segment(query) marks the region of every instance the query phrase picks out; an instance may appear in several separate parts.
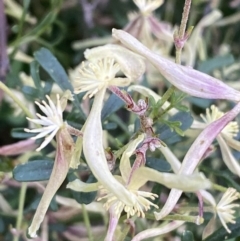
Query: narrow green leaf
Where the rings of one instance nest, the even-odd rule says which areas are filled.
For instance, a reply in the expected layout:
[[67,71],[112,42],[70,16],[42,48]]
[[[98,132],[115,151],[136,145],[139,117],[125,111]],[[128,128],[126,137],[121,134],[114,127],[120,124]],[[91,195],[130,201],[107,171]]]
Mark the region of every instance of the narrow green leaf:
[[20,182],[28,182],[39,181],[48,180],[51,174],[53,167],[54,162],[51,160],[34,160],[36,161],[31,161],[27,163],[16,166],[13,171],[13,175],[14,179]]
[[31,98],[35,98],[40,95],[39,94],[39,93],[37,89],[30,86],[23,86],[22,89],[22,93],[31,97]]
[[[73,94],[73,88],[66,73],[64,69],[56,58],[49,50],[45,48],[41,48],[40,50],[34,53],[34,56],[37,61],[42,67],[50,76],[60,87],[63,90],[70,90]],[[83,119],[85,119],[85,115],[80,107],[80,104],[76,96],[75,96],[73,104],[74,104]]]
[[[168,121],[166,121],[166,124],[161,124],[159,125],[157,130],[160,135],[160,139],[167,143],[168,144],[172,144],[177,142],[182,138],[178,135],[183,135],[183,132],[189,128],[190,128],[191,125],[193,121],[193,119],[190,113],[188,112],[178,112],[177,114],[171,117],[170,117]],[[181,123],[181,125],[180,126],[177,124]],[[171,128],[174,130],[173,132],[171,129]],[[175,126],[173,125],[176,124]]]
[[31,76],[34,82],[36,89],[38,89],[40,91],[42,90],[41,81],[39,75],[39,63],[38,65],[37,61],[32,61],[34,62],[31,62],[30,66],[30,70]]
[[11,135],[13,138],[22,139],[26,139],[32,137],[36,135],[35,133],[29,133],[25,132],[23,128],[15,128],[11,130]]
[[63,90],[71,90],[71,92],[73,92],[73,88],[64,69],[63,68],[56,58],[56,57],[52,55],[52,54],[49,50],[45,48],[41,48],[41,49],[34,53],[34,56],[37,61],[43,68],[51,77],[60,87]]

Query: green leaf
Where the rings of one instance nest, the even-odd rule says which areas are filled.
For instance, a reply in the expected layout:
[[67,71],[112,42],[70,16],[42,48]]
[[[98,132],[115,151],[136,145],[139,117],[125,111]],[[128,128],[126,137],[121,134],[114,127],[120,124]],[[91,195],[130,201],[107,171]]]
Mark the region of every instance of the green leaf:
[[32,137],[36,135],[36,133],[29,133],[25,132],[23,128],[15,128],[11,130],[11,135],[13,138],[22,139],[26,139]]
[[228,224],[228,228],[232,231],[229,234],[223,226],[219,229],[216,231],[211,235],[205,239],[203,240],[206,241],[214,241],[227,240],[232,238],[236,238],[240,236],[240,217],[236,219],[236,223],[234,224]]
[[167,161],[160,159],[152,157],[147,157],[146,160],[146,166],[161,172],[169,172],[171,170],[171,166],[170,165]]
[[63,90],[71,90],[71,92],[73,92],[73,88],[64,69],[63,68],[56,58],[56,57],[52,55],[52,54],[49,50],[45,48],[41,48],[41,49],[34,53],[34,56],[37,61],[43,68],[51,77],[60,87]]
[[36,161],[31,161],[27,163],[16,166],[13,171],[13,175],[14,179],[20,182],[28,182],[39,181],[48,180],[51,174],[53,167],[54,162],[51,160],[34,160]]
[[[49,50],[45,48],[41,48],[41,49],[33,54],[35,58],[42,67],[50,76],[60,87],[63,90],[70,90],[73,94],[73,88],[66,73],[64,69],[56,58]],[[85,115],[80,107],[80,104],[76,96],[75,96],[73,104],[74,104],[83,119],[85,119]]]
[[39,75],[39,63],[38,65],[37,61],[32,61],[34,62],[31,62],[30,66],[30,70],[31,76],[34,82],[36,89],[38,89],[40,91],[42,90],[41,81]]
[[194,241],[194,238],[192,232],[188,230],[186,230],[182,233],[181,237],[181,241]]
[[29,96],[30,97],[34,99],[39,95],[39,93],[37,89],[33,87],[29,86],[23,86],[22,89],[22,93]]
[[56,17],[56,12],[51,11],[51,12],[46,15],[37,26],[30,31],[24,36],[37,36],[35,35],[39,36],[44,32],[45,32],[46,29],[51,26],[54,21]]
[[226,66],[230,65],[234,63],[234,59],[233,55],[229,54],[228,55],[222,56],[217,56],[213,58],[200,63],[198,65],[197,69],[200,71],[208,74],[212,72],[213,70],[221,68],[225,66]]
[[[160,135],[160,139],[167,143],[168,144],[172,144],[177,142],[181,139],[179,135],[182,135],[184,131],[188,129],[192,125],[193,119],[190,113],[188,112],[179,112],[173,116],[168,119],[170,120],[165,121],[164,120],[165,124],[160,124],[157,129],[157,133],[161,134]],[[174,132],[171,130],[172,128],[174,131]],[[179,124],[179,123],[181,123],[180,127]]]

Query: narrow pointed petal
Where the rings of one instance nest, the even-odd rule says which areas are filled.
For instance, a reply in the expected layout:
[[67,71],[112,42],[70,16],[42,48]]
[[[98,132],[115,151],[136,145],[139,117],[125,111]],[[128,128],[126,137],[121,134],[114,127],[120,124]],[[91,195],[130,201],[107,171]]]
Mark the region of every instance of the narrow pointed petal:
[[34,216],[30,228],[29,226],[28,232],[31,237],[35,237],[37,236],[36,232],[37,232],[43,220],[48,208],[51,201],[53,197],[63,182],[68,172],[69,164],[67,160],[64,158],[66,158],[65,154],[66,146],[64,146],[64,142],[63,138],[65,138],[65,135],[64,137],[60,131],[57,137],[57,144],[58,142],[56,156],[53,169],[48,183]]
[[240,141],[236,140],[231,137],[228,137],[230,136],[224,134],[223,132],[222,135],[224,138],[227,144],[232,148],[238,151],[240,151]]
[[206,203],[208,203],[214,207],[217,205],[215,200],[211,193],[205,190],[199,190],[199,191],[203,198]]
[[20,141],[16,143],[8,145],[7,145],[0,147],[0,155],[5,156],[11,156],[18,155],[24,153],[28,151],[34,150],[37,146],[35,143],[35,141],[31,139],[27,139],[27,140]]
[[216,214],[213,215],[213,216],[205,227],[202,234],[202,240],[205,240],[208,236],[212,234],[215,229],[216,225]]
[[[240,110],[240,103],[237,103],[233,109],[226,113],[224,116],[208,125],[200,134],[194,142],[185,156],[179,172],[179,173],[188,175],[193,173],[193,172],[199,163],[202,157],[215,138],[219,135],[223,128],[239,114]],[[166,202],[164,206],[160,212],[155,214],[156,219],[158,220],[164,217],[170,213],[173,209],[178,201],[183,191],[175,189],[172,189]]]
[[132,36],[122,30],[112,29],[113,37],[117,39],[128,48],[141,55],[151,62],[168,81],[175,86],[180,90],[192,96],[203,98],[212,99],[224,99],[231,100],[236,102],[240,101],[240,92],[232,88],[221,81],[215,78],[186,66],[179,65],[160,56],[156,54],[151,51]]
[[[135,171],[129,185],[129,189],[134,187],[136,189],[144,185],[147,181],[151,181],[159,183],[164,185],[169,188],[175,188],[188,192],[193,192],[197,191],[201,189],[206,189],[211,187],[211,182],[200,174],[196,174],[185,176],[187,175],[178,175],[170,173],[162,173],[153,169],[146,167],[141,167]],[[185,184],[187,183],[188,185]]]
[[202,175],[200,174],[196,174],[185,176],[187,175],[178,175],[170,173],[163,173],[147,167],[140,167],[140,168],[136,170],[133,174],[131,181],[129,185],[129,188],[137,189],[142,186],[148,181],[151,181],[159,183],[169,188],[176,188],[180,190],[182,190],[186,192],[195,192],[201,189],[206,189],[211,187],[211,182]]
[[225,141],[220,134],[217,138],[217,140],[219,144],[221,151],[222,157],[224,162],[227,166],[230,171],[239,176],[240,176],[240,166],[238,162],[233,155],[230,149]]
[[168,233],[176,229],[185,223],[184,221],[173,221],[163,226],[157,227],[159,228],[148,229],[137,234],[132,240],[133,241],[140,241],[144,239],[150,238],[162,235],[163,234]]
[[142,142],[144,138],[144,134],[140,134],[136,139],[131,142],[130,143],[127,148],[124,152],[121,158],[120,163],[120,171],[123,179],[125,183],[127,183],[130,176],[131,170],[132,168],[130,162],[130,158],[133,153],[136,149],[138,145]]
[[78,179],[76,179],[73,181],[68,183],[66,187],[78,192],[90,192],[97,191],[99,186],[99,183],[98,182],[94,183],[85,183]]
[[134,199],[131,193],[119,182],[114,178],[109,169],[105,155],[103,147],[103,134],[101,120],[101,113],[104,96],[106,89],[101,89],[95,96],[92,108],[84,127],[83,144],[83,150],[87,163],[93,174],[102,185],[113,193],[121,200],[125,203],[129,205],[133,205]]
[[114,239],[114,233],[117,227],[118,222],[119,218],[115,213],[115,208],[114,206],[110,208],[109,213],[110,217],[109,218],[109,224],[106,237],[105,237],[104,241],[113,241]]

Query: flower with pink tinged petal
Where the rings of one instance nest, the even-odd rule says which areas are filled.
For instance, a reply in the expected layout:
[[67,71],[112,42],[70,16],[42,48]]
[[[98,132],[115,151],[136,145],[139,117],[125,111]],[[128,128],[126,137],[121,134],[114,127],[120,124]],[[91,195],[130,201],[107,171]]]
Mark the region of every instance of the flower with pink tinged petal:
[[212,99],[224,99],[231,100],[236,102],[240,102],[240,92],[232,88],[221,81],[217,79],[206,74],[200,72],[190,67],[183,66],[175,63],[160,56],[156,54],[150,50],[142,44],[136,39],[125,31],[113,29],[112,32],[112,36],[118,40],[124,45],[128,48],[135,52],[144,57],[153,64],[166,79],[172,84],[180,90],[192,96],[203,98]]
[[[66,92],[61,99],[57,94],[57,104],[55,105],[51,99],[47,95],[48,104],[44,101],[42,101],[42,104],[35,102],[46,116],[43,116],[37,113],[38,119],[32,119],[28,118],[28,120],[38,125],[42,125],[43,127],[31,130],[27,129],[25,131],[33,133],[39,133],[38,135],[32,138],[33,139],[43,138],[41,137],[47,136],[44,141],[37,150],[39,151],[47,145],[54,137],[56,134],[57,147],[54,165],[50,178],[42,197],[36,211],[31,224],[28,230],[29,235],[32,237],[36,237],[38,235],[36,233],[40,226],[42,222],[47,211],[49,205],[53,197],[65,179],[68,172],[70,166],[72,167],[76,167],[75,162],[72,158],[74,154],[75,149],[75,145],[73,140],[70,134],[71,128],[63,121],[62,116],[62,112],[67,103],[67,99],[69,98],[69,92]],[[48,136],[46,135],[51,134]]]
[[[200,134],[196,139],[190,148],[185,156],[180,169],[178,173],[188,175],[192,174],[200,162],[201,159],[206,151],[213,141],[219,134],[224,128],[226,126],[240,113],[240,103],[237,103],[233,109],[226,113],[220,118],[216,120],[207,126]],[[182,193],[182,191],[176,189],[172,189],[166,202],[160,213],[154,213],[157,220],[161,219],[167,215],[172,211],[180,197]]]
[[[229,147],[229,146],[236,150],[240,151],[240,142],[234,139],[234,137],[238,134],[239,130],[238,122],[234,121],[230,121],[216,138],[219,144],[221,151],[223,160],[229,169],[231,171],[239,176],[240,176],[240,166],[237,160],[236,159],[233,155]],[[194,122],[191,128],[202,129],[203,129],[208,125],[214,121],[218,119],[224,115],[224,113],[218,110],[217,106],[212,105],[211,107],[206,110],[206,115],[201,114],[201,118],[203,119],[206,124],[195,121]]]

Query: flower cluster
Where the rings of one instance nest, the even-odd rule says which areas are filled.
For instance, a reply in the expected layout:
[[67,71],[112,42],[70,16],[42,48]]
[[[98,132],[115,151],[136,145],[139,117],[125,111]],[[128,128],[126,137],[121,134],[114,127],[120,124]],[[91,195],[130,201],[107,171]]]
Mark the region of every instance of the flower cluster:
[[[234,202],[238,199],[240,194],[233,188],[228,188],[218,203],[211,194],[212,188],[226,190],[225,187],[217,186],[204,175],[198,168],[211,151],[212,142],[216,139],[219,145],[223,161],[231,172],[240,176],[240,164],[230,148],[240,151],[240,145],[236,138],[239,132],[238,122],[234,121],[240,111],[240,92],[218,79],[188,67],[175,63],[169,58],[165,58],[153,51],[155,40],[162,40],[171,39],[169,52],[174,42],[179,55],[191,32],[181,28],[177,34],[173,35],[172,28],[167,30],[156,18],[153,12],[165,2],[161,0],[133,0],[140,11],[123,30],[112,29],[113,43],[85,50],[84,54],[85,59],[74,72],[71,77],[72,81],[68,90],[61,94],[57,94],[55,99],[46,94],[46,99],[40,102],[36,101],[34,106],[42,113],[37,113],[35,118],[26,117],[32,127],[24,128],[27,133],[36,134],[31,140],[44,139],[36,151],[57,149],[51,155],[55,156],[53,169],[28,231],[29,235],[34,238],[42,223],[52,199],[68,175],[69,169],[75,172],[77,178],[67,184],[67,188],[77,192],[98,192],[96,202],[101,203],[105,210],[109,215],[109,225],[105,241],[113,241],[122,217],[130,222],[135,218],[146,218],[149,212],[156,221],[166,218],[171,221],[159,227],[145,230],[137,234],[132,240],[140,240],[163,234],[177,228],[186,222],[194,222],[198,225],[203,223],[203,215],[206,202],[212,206],[207,206],[207,211],[213,212],[213,217],[207,225],[203,233],[204,238],[211,234],[215,228],[216,216],[228,233],[232,232],[226,223],[235,223],[235,211],[240,205]],[[195,138],[189,148],[176,154],[160,139],[164,131],[159,131],[159,125],[164,123],[183,136],[185,131],[179,128],[181,123],[169,119],[180,113],[179,109],[184,108],[179,104],[181,98],[176,94],[176,90],[180,91],[185,95],[214,100],[227,100],[235,103],[234,107],[226,113],[219,111],[218,107],[214,105],[206,109],[206,115],[200,114],[203,123],[196,119],[189,126]],[[117,150],[106,149],[113,138],[108,142],[111,131],[103,130],[102,111],[110,92],[118,97],[126,104],[127,111],[138,120],[133,128],[129,125],[129,140],[123,140],[124,144]],[[145,75],[153,74],[150,66],[155,67],[154,72],[159,74],[172,85],[162,97],[146,86]],[[182,215],[177,214],[182,207],[176,206],[183,192],[191,192],[196,194],[199,203],[197,216],[193,216],[191,208]],[[87,118],[83,117],[80,122],[81,130],[76,129],[66,121],[64,111],[74,114],[76,103],[78,108],[86,108]],[[163,207],[159,210],[160,193],[155,193],[147,187],[149,182],[163,185],[171,190],[164,203]],[[156,164],[152,165],[149,160],[149,151],[155,158],[160,151],[172,168],[164,172]],[[78,175],[80,160],[83,167],[97,179],[94,183],[83,182]],[[199,24],[198,31],[207,25],[205,17]],[[186,4],[183,12],[189,11],[190,5]],[[135,100],[139,94],[147,98]],[[82,95],[82,102],[79,107],[79,99]],[[108,162],[109,156],[112,161],[110,166]],[[196,133],[195,129],[201,130],[200,134]],[[31,149],[36,146],[31,141]],[[181,162],[178,157],[184,157]],[[168,215],[173,211],[175,215]],[[131,90],[135,95],[131,95]]]

